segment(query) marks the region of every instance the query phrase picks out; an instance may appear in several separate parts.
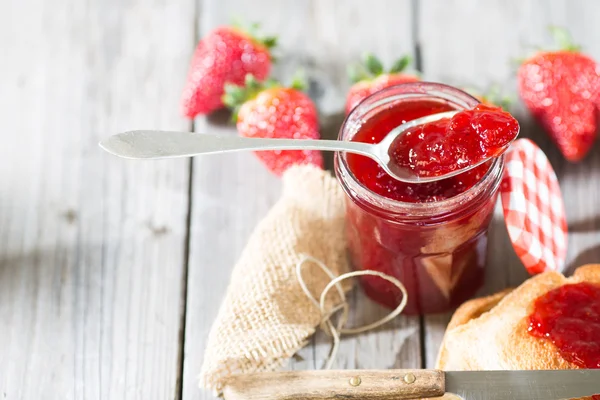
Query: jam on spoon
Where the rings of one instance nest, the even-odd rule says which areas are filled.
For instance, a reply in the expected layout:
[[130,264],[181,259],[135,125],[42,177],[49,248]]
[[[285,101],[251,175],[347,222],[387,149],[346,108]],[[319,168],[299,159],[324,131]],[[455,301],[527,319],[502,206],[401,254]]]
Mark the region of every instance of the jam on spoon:
[[[397,137],[391,145],[389,152],[391,160],[390,167],[395,165],[400,169],[409,170],[418,175],[426,177],[439,176],[466,167],[469,162],[475,163],[492,155],[498,155],[514,140],[519,131],[519,124],[511,115],[498,108],[479,104],[471,110],[460,111],[451,118],[417,126]],[[489,168],[489,163],[485,163],[458,175],[434,182],[422,183],[407,183],[399,181],[385,172],[383,168],[374,161],[361,155],[348,154],[347,158],[350,169],[359,182],[375,193],[397,201],[419,203],[441,201],[455,196],[469,189],[482,179]],[[447,103],[428,100],[422,100],[399,104],[388,108],[371,117],[362,124],[360,129],[350,140],[359,142],[376,143],[383,141],[389,132],[406,122],[429,115],[457,110]]]
[[529,317],[529,325],[528,332],[533,336],[551,341],[557,348],[563,358],[581,368],[594,369],[600,368],[600,285],[584,282],[565,285],[550,291],[535,300],[533,312]]
[[392,142],[389,152],[391,160],[397,168],[408,169],[422,177],[431,177],[444,175],[471,166],[475,166],[490,158],[502,154],[519,133],[519,125],[515,118],[508,113],[499,108],[480,104],[472,109],[459,112],[452,117],[420,125],[410,129]]

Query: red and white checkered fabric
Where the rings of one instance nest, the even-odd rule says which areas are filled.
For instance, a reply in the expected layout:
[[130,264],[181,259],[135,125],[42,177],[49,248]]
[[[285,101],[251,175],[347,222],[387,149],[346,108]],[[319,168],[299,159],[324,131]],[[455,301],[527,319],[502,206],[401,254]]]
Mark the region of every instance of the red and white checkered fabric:
[[535,274],[550,270],[564,272],[567,247],[567,227],[562,196],[556,175],[549,161],[541,149],[529,139],[519,139],[512,144],[506,155],[505,173],[501,187],[501,196],[504,215],[510,239],[516,252],[529,272]]

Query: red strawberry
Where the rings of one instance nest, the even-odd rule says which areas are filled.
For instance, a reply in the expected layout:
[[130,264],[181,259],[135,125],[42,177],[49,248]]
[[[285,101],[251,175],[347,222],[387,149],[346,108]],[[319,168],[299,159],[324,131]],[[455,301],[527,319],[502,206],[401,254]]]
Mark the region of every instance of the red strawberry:
[[598,111],[600,104],[600,66],[591,58],[581,53],[579,48],[571,44],[569,36],[564,30],[553,28],[554,37],[563,49],[556,51],[544,51],[538,53],[524,62],[518,70],[519,94],[533,115],[547,131],[567,160],[574,162],[581,160],[591,148],[597,135],[598,127]]
[[[262,84],[249,74],[246,79],[245,87],[226,85],[226,93],[223,97],[225,104],[235,109],[234,117],[237,121],[237,128],[240,134],[246,137],[273,138],[316,139],[320,138],[317,109],[311,99],[301,91],[297,84],[287,87],[283,87],[276,82],[270,80]],[[323,168],[323,159],[320,151],[308,150],[283,150],[279,151],[260,151],[255,154],[275,175],[280,175],[293,164],[314,164]]]
[[[184,115],[191,118],[199,114],[208,114],[222,107],[222,96],[224,92],[224,85],[229,82],[236,84],[243,84],[246,74],[252,74],[261,81],[267,78],[270,72],[272,59],[270,53],[270,49],[275,46],[276,40],[272,38],[259,39],[249,33],[237,28],[225,26],[216,29],[200,40],[194,53],[183,94],[182,105]],[[258,26],[251,27],[255,30]]]
[[396,62],[388,72],[384,72],[382,63],[372,54],[366,54],[362,65],[352,66],[349,71],[350,78],[354,84],[350,89],[346,101],[345,110],[347,114],[359,103],[368,96],[385,88],[403,83],[420,81],[417,76],[403,73],[402,72],[410,62],[410,57],[403,57]]

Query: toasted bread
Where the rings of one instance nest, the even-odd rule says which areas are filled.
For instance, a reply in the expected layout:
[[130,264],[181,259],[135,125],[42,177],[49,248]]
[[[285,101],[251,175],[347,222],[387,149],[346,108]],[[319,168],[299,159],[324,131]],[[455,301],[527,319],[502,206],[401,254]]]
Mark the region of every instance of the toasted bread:
[[575,369],[579,367],[565,360],[551,342],[533,337],[527,331],[527,317],[531,311],[534,300],[552,289],[571,283],[587,282],[600,284],[600,264],[590,264],[578,268],[572,277],[568,278],[557,272],[546,272],[531,278],[515,289],[509,289],[493,295],[468,301],[458,308],[452,318],[446,331],[435,368],[446,370],[532,370],[555,369]]

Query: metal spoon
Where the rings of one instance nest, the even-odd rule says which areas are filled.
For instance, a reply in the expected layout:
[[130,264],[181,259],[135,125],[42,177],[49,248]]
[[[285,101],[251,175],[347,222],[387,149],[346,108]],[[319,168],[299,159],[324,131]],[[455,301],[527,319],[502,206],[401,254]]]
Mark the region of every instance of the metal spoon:
[[190,157],[202,154],[209,154],[230,152],[246,150],[310,150],[341,151],[359,154],[369,157],[379,163],[386,172],[397,180],[408,183],[421,183],[437,181],[461,174],[486,162],[489,158],[482,160],[476,164],[465,167],[440,176],[426,177],[419,176],[409,169],[400,167],[394,163],[389,154],[391,145],[397,138],[408,130],[419,125],[451,117],[459,111],[451,111],[431,115],[409,121],[395,128],[379,144],[371,144],[359,142],[330,140],[286,139],[252,138],[224,135],[201,134],[188,132],[145,130],[130,131],[111,136],[98,144],[106,151],[117,156],[130,159],[157,159],[181,157]]

